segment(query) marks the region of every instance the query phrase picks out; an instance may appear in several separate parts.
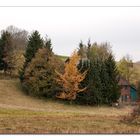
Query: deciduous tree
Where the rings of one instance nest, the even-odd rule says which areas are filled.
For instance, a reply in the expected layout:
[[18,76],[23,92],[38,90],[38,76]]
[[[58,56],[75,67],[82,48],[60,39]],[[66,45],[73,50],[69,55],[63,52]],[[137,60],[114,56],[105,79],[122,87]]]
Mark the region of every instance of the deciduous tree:
[[84,79],[86,75],[87,71],[86,71],[82,73],[81,74],[77,67],[78,63],[79,63],[80,57],[75,50],[74,52],[70,58],[69,62],[65,64],[65,69],[63,74],[60,73],[56,71],[56,72],[58,75],[57,82],[61,85],[63,89],[62,89],[63,91],[59,94],[61,95],[57,95],[57,98],[65,99],[70,100],[75,100],[78,93],[82,92],[82,91],[86,90],[86,87],[82,88],[80,88],[80,85],[81,83]]
[[121,75],[122,76],[130,82],[134,81],[133,80],[133,76],[134,76],[136,71],[135,70],[134,65],[133,67],[133,62],[129,55],[128,55],[124,57],[119,61],[118,65],[118,69]]

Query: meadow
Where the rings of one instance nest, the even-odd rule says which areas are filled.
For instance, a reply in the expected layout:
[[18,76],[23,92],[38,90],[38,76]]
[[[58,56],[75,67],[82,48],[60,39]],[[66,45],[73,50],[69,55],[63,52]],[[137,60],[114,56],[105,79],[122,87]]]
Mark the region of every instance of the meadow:
[[51,134],[65,134],[72,133],[70,134],[84,133],[88,134],[92,133],[97,134],[95,133],[101,134],[105,133],[110,134],[138,133],[140,133],[140,129],[139,126],[130,124],[128,123],[124,123],[121,121],[123,117],[128,115],[131,113],[133,106],[127,106],[122,108],[118,108],[103,106],[90,106],[70,105],[63,102],[36,98],[24,94],[21,88],[19,80],[15,79],[10,80],[6,79],[2,79],[4,80],[0,80],[0,133],[3,134]]

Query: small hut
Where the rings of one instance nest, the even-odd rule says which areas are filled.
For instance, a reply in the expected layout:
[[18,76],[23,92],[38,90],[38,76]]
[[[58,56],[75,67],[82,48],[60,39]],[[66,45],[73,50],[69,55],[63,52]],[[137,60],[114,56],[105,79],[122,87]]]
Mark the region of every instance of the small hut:
[[129,83],[125,78],[120,78],[119,84],[121,89],[120,103],[121,101],[122,103],[125,102],[129,103],[132,102],[136,102],[138,97],[137,96],[137,92],[136,88]]

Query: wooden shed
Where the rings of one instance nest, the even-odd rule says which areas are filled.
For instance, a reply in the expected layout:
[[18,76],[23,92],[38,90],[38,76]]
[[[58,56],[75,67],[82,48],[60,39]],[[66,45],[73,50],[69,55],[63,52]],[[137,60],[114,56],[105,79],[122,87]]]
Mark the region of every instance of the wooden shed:
[[120,78],[119,85],[120,85],[121,91],[120,102],[136,102],[138,97],[137,96],[137,92],[136,88],[129,83],[125,78]]

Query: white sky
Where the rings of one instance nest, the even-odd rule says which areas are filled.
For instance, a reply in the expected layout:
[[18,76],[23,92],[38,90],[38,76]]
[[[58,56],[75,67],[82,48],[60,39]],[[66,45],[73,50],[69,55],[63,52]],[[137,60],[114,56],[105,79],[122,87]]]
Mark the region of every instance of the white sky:
[[[113,51],[115,55],[117,60],[126,54],[130,54],[135,62],[140,60],[140,7],[0,7],[0,30],[5,29],[8,25],[13,25],[20,28],[25,29],[28,31],[37,30],[44,36],[46,34],[51,38],[55,54],[56,53],[62,55],[70,55],[73,50],[77,48],[81,39],[85,44],[90,37],[91,42],[104,42],[106,41],[111,43]],[[27,4],[22,5],[28,5]],[[11,4],[14,5],[16,4]]]

